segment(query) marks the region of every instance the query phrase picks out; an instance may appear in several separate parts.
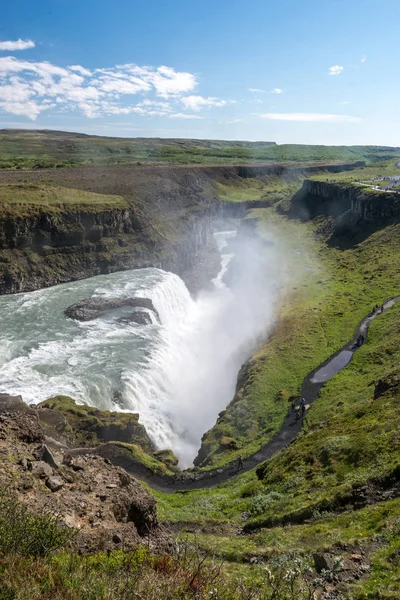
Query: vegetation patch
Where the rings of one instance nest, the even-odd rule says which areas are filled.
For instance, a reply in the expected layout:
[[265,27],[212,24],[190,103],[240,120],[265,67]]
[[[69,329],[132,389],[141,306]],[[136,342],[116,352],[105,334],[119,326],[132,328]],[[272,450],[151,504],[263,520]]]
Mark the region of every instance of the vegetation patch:
[[82,210],[86,212],[99,212],[104,210],[128,208],[128,204],[122,197],[102,194],[75,189],[63,187],[49,183],[37,184],[20,182],[22,183],[12,183],[0,184],[0,217],[24,217],[36,215],[42,212],[59,213]]

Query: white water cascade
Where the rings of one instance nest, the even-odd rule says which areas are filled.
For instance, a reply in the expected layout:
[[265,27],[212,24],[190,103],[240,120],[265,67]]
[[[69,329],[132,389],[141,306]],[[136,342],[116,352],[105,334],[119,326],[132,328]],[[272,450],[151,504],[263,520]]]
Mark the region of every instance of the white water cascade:
[[[137,412],[157,448],[172,448],[180,460],[181,467],[189,467],[198,450],[202,434],[214,424],[218,413],[225,408],[234,395],[237,373],[261,336],[265,335],[273,320],[273,308],[277,287],[272,273],[267,270],[265,260],[260,261],[260,250],[246,243],[232,289],[226,288],[221,280],[233,255],[222,253],[222,271],[214,281],[215,289],[201,294],[193,301],[183,281],[177,275],[156,269],[123,272],[100,276],[29,293],[0,297],[1,330],[0,335],[0,392],[21,394],[26,402],[38,402],[57,394],[69,395],[78,401],[103,408]],[[62,312],[67,306],[93,295],[106,297],[145,296],[151,298],[162,322],[144,326],[120,324],[118,320],[123,311],[111,311],[101,318],[83,324],[66,318]],[[217,234],[220,249],[235,233]],[[263,251],[264,260],[269,252]]]

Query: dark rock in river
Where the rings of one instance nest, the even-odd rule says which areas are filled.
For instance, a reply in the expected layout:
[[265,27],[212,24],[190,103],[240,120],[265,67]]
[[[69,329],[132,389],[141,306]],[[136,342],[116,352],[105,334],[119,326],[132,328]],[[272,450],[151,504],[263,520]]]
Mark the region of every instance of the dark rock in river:
[[[128,306],[136,308],[144,308],[152,311],[159,321],[159,315],[153,304],[152,300],[148,298],[135,297],[129,298],[116,298],[114,299],[98,297],[93,297],[82,300],[66,309],[64,313],[67,317],[81,321],[89,321],[100,317],[109,310],[113,310]],[[142,319],[140,324],[146,324],[152,321],[148,315],[149,320],[144,323],[143,317],[137,317]],[[132,313],[129,318],[135,314],[135,318],[138,313]]]
[[117,323],[124,324],[128,324],[135,323],[139,325],[145,325],[152,324],[151,315],[147,312],[139,310],[136,310],[130,314],[119,318]]

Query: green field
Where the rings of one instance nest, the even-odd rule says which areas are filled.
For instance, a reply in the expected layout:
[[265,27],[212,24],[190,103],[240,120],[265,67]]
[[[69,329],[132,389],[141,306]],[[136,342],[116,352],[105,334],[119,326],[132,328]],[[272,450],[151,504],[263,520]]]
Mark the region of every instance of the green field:
[[372,146],[320,146],[287,144],[279,145],[269,142],[256,142],[234,141],[146,138],[112,138],[54,131],[0,130],[0,169],[32,169],[70,167],[86,165],[135,164],[228,164],[259,163],[314,163],[327,162],[331,163],[352,162],[360,160],[372,163],[388,160],[400,156],[400,148]]
[[[308,177],[312,180],[325,181],[333,181],[339,183],[355,183],[356,181],[369,182],[376,177],[383,177],[392,175],[396,176],[400,176],[400,169],[396,167],[397,160],[388,160],[378,164],[371,164],[361,168],[355,169],[349,172],[344,172],[325,175],[326,174],[318,174]],[[384,182],[376,181],[373,185],[385,185]]]
[[100,194],[81,190],[68,188],[45,182],[40,185],[22,182],[13,184],[0,184],[0,216],[28,216],[42,212],[59,213],[82,210],[89,212],[96,212],[104,210],[129,208],[127,202],[119,196]]

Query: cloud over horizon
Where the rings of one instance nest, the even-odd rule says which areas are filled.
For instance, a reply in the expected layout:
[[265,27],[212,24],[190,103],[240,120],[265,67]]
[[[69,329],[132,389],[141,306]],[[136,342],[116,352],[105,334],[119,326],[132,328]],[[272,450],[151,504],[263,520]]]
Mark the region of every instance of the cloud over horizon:
[[[17,115],[25,116],[32,120],[36,119],[41,112],[56,108],[58,111],[77,110],[89,118],[93,118],[105,115],[128,114],[134,113],[150,116],[167,116],[173,118],[202,118],[197,115],[182,113],[182,107],[196,113],[205,108],[226,106],[227,100],[190,94],[198,87],[198,77],[192,73],[178,71],[168,66],[140,66],[130,63],[108,68],[99,68],[90,70],[80,65],[61,67],[45,61],[40,62],[21,60],[12,56],[0,57],[0,110]],[[134,104],[126,103],[133,96],[142,96],[141,101]]]
[[326,122],[330,123],[349,122],[358,122],[362,119],[353,116],[336,114],[314,113],[267,113],[255,115],[264,119],[288,121],[307,122]]

